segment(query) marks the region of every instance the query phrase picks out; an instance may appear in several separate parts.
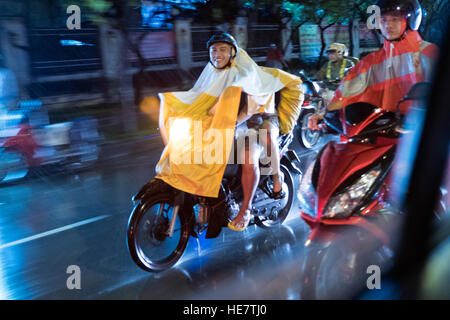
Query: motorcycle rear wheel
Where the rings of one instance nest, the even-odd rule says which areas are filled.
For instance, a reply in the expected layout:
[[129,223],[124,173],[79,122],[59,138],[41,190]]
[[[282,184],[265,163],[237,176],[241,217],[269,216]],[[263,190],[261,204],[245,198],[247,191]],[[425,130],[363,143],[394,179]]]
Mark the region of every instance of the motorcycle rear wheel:
[[294,200],[294,191],[295,189],[294,184],[294,180],[289,171],[286,167],[282,166],[281,165],[280,169],[284,175],[283,191],[285,191],[287,200],[286,205],[282,209],[278,211],[275,218],[264,218],[257,216],[255,217],[255,221],[258,226],[262,228],[270,228],[282,224],[287,217],[292,207]]
[[136,206],[131,214],[128,225],[127,236],[127,241],[128,249],[134,262],[145,271],[156,272],[164,271],[177,263],[183,254],[188,242],[189,236],[189,231],[188,224],[182,212],[183,208],[181,207],[176,218],[174,232],[171,238],[167,233],[174,210],[174,199],[165,194],[157,194],[143,200]]

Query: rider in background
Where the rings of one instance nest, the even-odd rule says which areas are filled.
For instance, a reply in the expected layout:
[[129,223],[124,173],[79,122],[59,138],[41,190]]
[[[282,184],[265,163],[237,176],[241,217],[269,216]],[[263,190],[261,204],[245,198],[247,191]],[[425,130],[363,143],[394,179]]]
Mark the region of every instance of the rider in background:
[[[432,67],[438,52],[437,46],[422,39],[417,31],[420,25],[422,17],[422,10],[418,0],[379,0],[376,4],[380,9],[380,16],[378,20],[381,34],[385,38],[382,48],[368,55],[358,63],[355,67],[351,69],[338,88],[333,99],[327,107],[328,111],[341,109],[348,105],[358,102],[363,102],[378,106],[387,111],[396,111],[396,104],[409,90],[416,83],[431,80]],[[307,126],[312,130],[318,130],[318,121],[324,117],[320,115],[312,115]],[[400,113],[406,113],[410,105],[406,103],[401,106]]]
[[345,76],[350,69],[355,66],[355,60],[357,63],[357,58],[348,59],[344,56],[347,50],[346,45],[339,43],[331,43],[326,52],[327,52],[329,60],[316,74],[315,77],[318,80],[326,80],[332,82],[336,82],[336,88],[339,83]]

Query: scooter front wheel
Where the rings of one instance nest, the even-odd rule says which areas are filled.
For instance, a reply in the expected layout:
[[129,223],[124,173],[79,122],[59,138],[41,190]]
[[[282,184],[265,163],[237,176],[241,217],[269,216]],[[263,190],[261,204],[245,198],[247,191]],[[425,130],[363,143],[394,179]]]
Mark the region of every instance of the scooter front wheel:
[[[318,248],[313,245],[307,252],[303,269],[302,291],[301,293],[302,299],[306,299],[329,300],[354,298],[360,292],[366,288],[368,276],[367,270],[369,266],[381,266],[384,268],[389,268],[389,257],[385,247],[375,240],[363,241],[349,237],[345,242],[341,242],[342,239],[327,246]],[[352,247],[347,240],[360,241],[361,246]]]
[[301,286],[300,295],[302,300],[312,300],[316,299],[316,285],[317,271],[322,261],[324,252],[326,251],[326,248],[320,248],[317,244],[313,242],[308,246],[306,248],[303,262],[301,270]]
[[189,238],[189,228],[186,220],[180,209],[174,220],[173,234],[169,234],[170,225],[174,214],[174,200],[168,196],[163,194],[157,194],[141,201],[134,209],[129,220],[127,234],[127,243],[130,254],[135,263],[145,271],[158,272],[165,270],[176,264],[183,254]]

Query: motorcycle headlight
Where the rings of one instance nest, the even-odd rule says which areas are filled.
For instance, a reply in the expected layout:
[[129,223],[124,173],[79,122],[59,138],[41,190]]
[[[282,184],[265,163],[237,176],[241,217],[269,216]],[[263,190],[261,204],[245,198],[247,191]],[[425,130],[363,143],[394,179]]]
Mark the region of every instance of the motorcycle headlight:
[[316,191],[312,183],[312,175],[315,163],[315,160],[308,168],[302,178],[297,194],[301,210],[302,210],[310,216],[315,217],[316,215]]
[[170,140],[174,142],[175,143],[179,143],[183,141],[184,141],[191,136],[190,132],[191,128],[191,123],[189,119],[187,118],[181,118],[177,119],[171,120],[170,129],[169,134],[170,132]]
[[381,163],[375,167],[375,168],[364,174],[354,183],[339,193],[331,197],[322,214],[322,218],[327,219],[344,219],[350,216],[355,208],[360,205],[362,200],[373,185],[381,172]]

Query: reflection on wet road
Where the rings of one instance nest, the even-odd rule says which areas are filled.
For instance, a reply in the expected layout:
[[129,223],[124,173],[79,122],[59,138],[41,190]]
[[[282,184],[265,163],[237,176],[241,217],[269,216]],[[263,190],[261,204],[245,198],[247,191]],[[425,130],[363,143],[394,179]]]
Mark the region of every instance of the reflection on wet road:
[[[154,137],[143,143],[153,144],[150,152],[136,152],[99,164],[94,170],[76,173],[35,176],[22,182],[0,187],[0,299],[242,299],[299,299],[298,281],[304,243],[308,230],[299,217],[296,203],[285,224],[267,231],[254,226],[243,232],[235,232],[225,228],[217,239],[191,238],[184,256],[175,268],[158,274],[151,274],[141,270],[133,263],[128,253],[125,240],[127,221],[132,207],[131,196],[154,175],[154,168],[162,149],[159,139]],[[80,268],[80,289],[69,289],[67,285],[71,276],[68,267],[74,265]],[[311,152],[303,156],[304,163],[309,162],[315,153]]]

